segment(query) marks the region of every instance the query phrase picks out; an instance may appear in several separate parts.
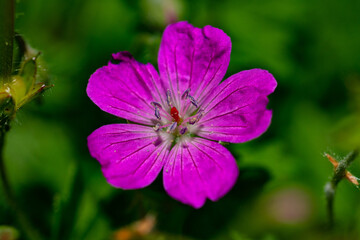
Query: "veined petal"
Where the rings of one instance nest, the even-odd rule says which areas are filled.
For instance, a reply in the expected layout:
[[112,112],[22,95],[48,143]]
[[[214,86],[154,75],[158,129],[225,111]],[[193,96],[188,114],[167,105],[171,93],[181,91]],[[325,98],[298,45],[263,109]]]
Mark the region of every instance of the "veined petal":
[[204,109],[205,114],[199,122],[199,129],[197,134],[202,137],[214,140],[219,140],[229,142],[238,143],[248,141],[261,135],[270,125],[272,114],[271,110],[267,110],[266,106],[268,102],[267,96],[275,90],[277,83],[273,76],[267,71],[259,69],[243,71],[232,76],[220,84],[220,86],[206,99],[201,103]]
[[199,138],[193,138],[179,143],[172,149],[163,171],[164,187],[168,194],[177,200],[199,209],[205,202],[206,198],[216,201],[227,193],[234,185],[238,176],[239,171],[235,160],[229,151],[221,145],[215,142]]
[[162,101],[158,87],[161,86],[158,74],[151,64],[142,64],[134,60],[134,58],[127,52],[121,52],[112,55],[114,60],[120,62],[115,64],[110,62],[107,66],[99,68],[95,73],[91,75],[87,88],[87,93],[90,99],[104,111],[125,119],[135,122],[149,125],[153,125],[152,120],[155,120],[154,109],[150,103],[154,101],[158,102]]
[[206,26],[202,29],[194,27],[190,24],[186,22],[178,22],[167,27],[164,32],[159,51],[158,62],[161,79],[163,86],[167,86],[172,92],[179,103],[181,96],[187,89],[191,88],[191,95],[196,99],[201,98],[218,85],[224,76],[230,60],[231,44],[230,38],[221,30],[210,26]]
[[103,174],[109,183],[116,187],[124,189],[135,189],[145,187],[153,182],[161,170],[163,166],[169,151],[169,146],[167,142],[150,127],[131,124],[112,124],[101,127],[93,132],[88,138],[88,145],[91,155],[98,160],[102,167]]

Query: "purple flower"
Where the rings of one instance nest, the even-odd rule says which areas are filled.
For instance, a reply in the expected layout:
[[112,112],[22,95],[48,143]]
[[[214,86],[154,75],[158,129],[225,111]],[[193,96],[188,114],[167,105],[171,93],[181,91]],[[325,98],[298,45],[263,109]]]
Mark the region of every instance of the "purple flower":
[[203,206],[207,197],[214,202],[225,195],[235,184],[239,171],[234,158],[228,150],[216,141],[239,143],[248,141],[262,135],[270,125],[272,111],[265,108],[268,102],[267,95],[273,92],[277,84],[272,75],[265,70],[255,69],[240,72],[221,82],[225,74],[230,60],[231,40],[222,30],[209,26],[197,28],[186,22],[180,22],[168,26],[163,35],[158,58],[159,75],[152,65],[139,63],[127,52],[120,52],[112,55],[114,61],[99,69],[90,77],[86,92],[91,100],[104,111],[135,123],[133,124],[112,124],[101,127],[93,132],[88,138],[88,145],[91,155],[100,162],[104,176],[111,185],[124,189],[136,189],[145,187],[153,182],[163,168],[163,185],[168,194],[179,201],[197,208]]

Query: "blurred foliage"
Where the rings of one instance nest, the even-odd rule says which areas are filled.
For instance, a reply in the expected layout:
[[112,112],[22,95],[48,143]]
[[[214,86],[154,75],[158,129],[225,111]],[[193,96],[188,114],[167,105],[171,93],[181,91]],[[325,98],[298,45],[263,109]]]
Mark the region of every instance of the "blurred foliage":
[[0,240],[17,240],[19,237],[19,233],[15,228],[7,226],[4,226],[0,225]]
[[[336,229],[332,231],[326,229],[325,199],[322,188],[332,173],[332,166],[323,155],[324,151],[342,156],[360,145],[360,2],[355,0],[336,1],[268,0],[241,1],[233,0],[201,0],[197,1],[183,0],[116,0],[30,1],[18,0],[17,4],[16,31],[32,46],[42,52],[38,73],[48,72],[55,87],[46,92],[43,98],[24,107],[18,114],[7,137],[5,156],[11,184],[22,206],[46,239],[215,239],[251,240],[312,239],[360,239],[360,191],[345,181],[339,185],[335,202]],[[156,59],[162,32],[166,25],[177,20],[186,20],[198,27],[210,25],[223,29],[232,39],[232,54],[227,76],[242,70],[253,68],[268,69],[280,83],[274,94],[270,96],[270,107],[273,111],[272,125],[263,136],[248,143],[226,145],[237,159],[240,169],[240,177],[234,189],[218,202],[208,201],[202,209],[195,210],[170,198],[163,190],[161,176],[149,188],[133,191],[124,191],[110,187],[103,177],[98,163],[87,153],[86,138],[93,130],[105,124],[124,121],[99,110],[86,96],[85,90],[89,76],[98,68],[106,64],[112,53],[125,50],[132,52],[135,58],[142,62],[150,62],[157,66]],[[0,193],[0,225],[19,227]],[[149,215],[155,216],[156,222],[150,232],[140,236],[136,226]],[[360,177],[360,160],[356,159],[350,170],[355,175]]]

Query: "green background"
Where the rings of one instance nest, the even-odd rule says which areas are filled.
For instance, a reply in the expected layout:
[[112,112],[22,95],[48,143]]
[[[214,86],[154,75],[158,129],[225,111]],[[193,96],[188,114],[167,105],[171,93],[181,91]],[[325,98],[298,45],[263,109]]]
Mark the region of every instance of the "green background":
[[[118,231],[134,231],[134,222],[149,214],[155,216],[157,222],[153,232],[138,239],[232,239],[236,240],[325,239],[360,239],[360,191],[348,181],[341,182],[336,193],[334,230],[327,229],[326,203],[323,190],[333,171],[333,167],[324,156],[325,151],[340,159],[360,144],[360,2],[356,0],[337,1],[277,0],[220,1],[162,0],[123,1],[109,0],[50,0],[18,0],[16,7],[16,20],[15,29],[34,48],[42,52],[43,69],[47,71],[54,86],[38,101],[33,101],[18,112],[7,136],[5,160],[11,184],[22,208],[30,217],[32,223],[46,239],[116,239]],[[102,111],[89,100],[85,91],[89,77],[97,68],[106,65],[112,53],[125,50],[131,52],[138,61],[157,64],[157,52],[163,31],[170,20],[186,20],[198,27],[210,25],[223,29],[232,39],[231,61],[226,76],[251,68],[268,69],[278,81],[278,88],[270,97],[269,108],[273,109],[273,121],[268,131],[259,138],[247,143],[226,145],[237,159],[240,170],[238,182],[232,191],[218,202],[207,201],[203,208],[196,210],[174,200],[164,192],[161,176],[150,186],[142,190],[126,191],[110,187],[103,177],[98,162],[90,157],[86,144],[86,138],[92,131],[105,124],[124,121]],[[0,225],[19,227],[1,192],[0,199]],[[354,175],[360,176],[360,159],[356,159],[350,169]]]

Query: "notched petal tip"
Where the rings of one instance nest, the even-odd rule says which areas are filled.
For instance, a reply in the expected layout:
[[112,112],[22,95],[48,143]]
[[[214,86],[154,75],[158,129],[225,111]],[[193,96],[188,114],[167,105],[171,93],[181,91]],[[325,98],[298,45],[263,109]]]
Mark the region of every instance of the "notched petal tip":
[[127,51],[121,51],[123,52],[114,53],[112,54],[112,58],[110,62],[114,64],[118,64],[122,62],[128,62],[132,60],[134,60],[134,59],[131,53]]
[[171,84],[177,84],[179,93],[183,93],[190,87],[193,92],[192,96],[196,99],[203,98],[217,86],[224,76],[230,60],[231,44],[230,37],[225,34],[222,30],[208,25],[202,28],[195,27],[187,22],[179,22],[170,25],[166,28],[163,34],[159,50],[158,61],[160,74],[164,80],[168,80],[169,83],[164,83],[170,86]]
[[178,28],[184,28],[188,27],[189,28],[193,28],[193,27],[189,22],[185,21],[182,21],[174,23],[168,25],[165,29],[164,32],[168,29],[175,28],[173,27]]
[[202,32],[203,36],[207,39],[219,38],[219,44],[223,43],[225,45],[230,45],[230,50],[231,48],[231,38],[221,29],[214,27],[210,25],[206,25],[206,26],[202,28]]

